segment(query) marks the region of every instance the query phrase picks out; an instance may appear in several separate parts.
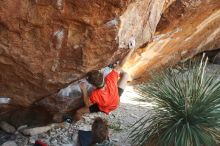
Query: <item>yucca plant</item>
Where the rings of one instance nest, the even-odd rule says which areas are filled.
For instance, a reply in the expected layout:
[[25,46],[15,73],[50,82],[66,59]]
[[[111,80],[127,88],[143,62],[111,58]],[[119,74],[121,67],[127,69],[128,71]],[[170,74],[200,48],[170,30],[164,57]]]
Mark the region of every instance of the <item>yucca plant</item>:
[[138,90],[141,94],[143,98],[151,98],[155,105],[152,110],[144,117],[134,124],[130,136],[129,136],[134,144],[140,146],[154,145],[157,146],[215,146],[219,144],[220,134],[220,81],[216,79],[219,74],[213,74],[211,75],[206,73],[206,68],[207,60],[202,59],[201,63],[195,63],[189,66],[188,71],[183,71],[185,70],[171,68],[157,75],[154,74],[152,80],[139,86]]

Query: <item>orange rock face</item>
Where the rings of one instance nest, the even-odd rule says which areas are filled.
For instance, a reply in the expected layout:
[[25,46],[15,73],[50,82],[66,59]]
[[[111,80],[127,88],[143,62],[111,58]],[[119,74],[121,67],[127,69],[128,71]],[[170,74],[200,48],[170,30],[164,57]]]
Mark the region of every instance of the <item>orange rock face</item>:
[[118,48],[116,37],[118,32],[119,22],[119,17],[126,8],[128,4],[128,0],[40,0],[2,0],[0,3],[0,87],[0,96],[10,97],[13,104],[24,106],[28,106],[37,100],[56,92],[67,84],[82,77],[89,71],[93,69],[98,69],[109,64],[126,51]]
[[156,33],[154,34],[150,43],[136,50],[136,52],[126,65],[125,69],[132,75],[133,79],[139,82],[144,80],[148,75],[150,71],[169,66],[173,65],[179,61],[183,61],[187,59],[192,57],[198,53],[208,50],[216,49],[220,48],[220,0],[182,0],[180,1],[176,1],[169,5],[164,11],[161,17],[156,29]]
[[[142,78],[143,73],[160,67],[166,65],[173,64],[179,61],[190,57],[204,50],[215,49],[220,47],[220,0],[179,0],[181,1],[170,0],[68,0],[0,0],[0,7],[0,96],[10,97],[12,101],[10,107],[19,106],[29,106],[47,96],[53,95],[68,84],[83,77],[89,71],[93,69],[99,69],[123,57],[127,53],[129,44],[131,44],[137,49],[133,56],[126,65],[125,69],[132,75],[133,79],[137,79]],[[7,106],[0,105],[0,109],[7,109]]]

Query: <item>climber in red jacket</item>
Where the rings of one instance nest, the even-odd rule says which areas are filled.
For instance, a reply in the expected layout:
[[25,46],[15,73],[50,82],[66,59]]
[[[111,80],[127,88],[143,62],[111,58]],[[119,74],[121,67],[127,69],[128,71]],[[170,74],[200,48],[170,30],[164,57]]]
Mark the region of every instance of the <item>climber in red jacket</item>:
[[92,92],[90,96],[88,96],[88,94],[85,83],[80,83],[80,87],[83,95],[82,96],[85,106],[76,111],[76,120],[80,120],[83,114],[88,113],[99,112],[99,111],[103,112],[107,114],[112,111],[116,109],[118,107],[120,98],[119,98],[122,94],[126,86],[129,77],[127,73],[123,71],[122,70],[121,68],[130,56],[132,53],[134,49],[131,49],[124,59],[123,59],[121,63],[115,66],[111,72],[104,78],[102,73],[97,70],[91,71],[88,75],[88,81],[96,87]]

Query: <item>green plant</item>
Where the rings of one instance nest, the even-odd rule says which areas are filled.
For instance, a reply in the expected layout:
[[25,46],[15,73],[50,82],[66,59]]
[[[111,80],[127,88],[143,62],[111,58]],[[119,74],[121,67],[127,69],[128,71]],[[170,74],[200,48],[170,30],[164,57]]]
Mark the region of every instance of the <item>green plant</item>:
[[133,143],[139,146],[153,145],[162,146],[214,146],[219,144],[220,134],[220,81],[218,81],[215,73],[211,75],[206,73],[206,68],[207,60],[202,59],[201,63],[190,64],[188,71],[186,71],[179,69],[173,69],[171,68],[159,74],[153,76],[152,80],[139,86],[138,90],[144,98],[151,98],[155,105],[155,106],[149,114],[142,118],[133,125],[133,128],[129,137],[131,138]]
[[116,122],[109,125],[109,128],[115,130],[115,131],[119,131],[123,130],[121,126],[121,122],[119,121]]

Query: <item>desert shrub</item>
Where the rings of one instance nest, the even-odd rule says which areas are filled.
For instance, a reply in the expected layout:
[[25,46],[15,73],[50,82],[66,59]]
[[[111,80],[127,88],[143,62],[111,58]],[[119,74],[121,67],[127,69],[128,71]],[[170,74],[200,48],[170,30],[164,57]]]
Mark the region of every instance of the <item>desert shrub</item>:
[[151,81],[143,84],[138,87],[138,90],[142,97],[147,99],[149,98],[154,102],[154,106],[151,112],[150,112],[133,125],[132,131],[129,137],[135,145],[142,146],[150,145],[163,146],[214,146],[219,143],[220,133],[220,81],[216,79],[219,74],[214,73],[210,75],[206,73],[207,60],[202,59],[201,62],[188,65],[188,71],[178,69],[170,68],[158,74],[153,74]]

